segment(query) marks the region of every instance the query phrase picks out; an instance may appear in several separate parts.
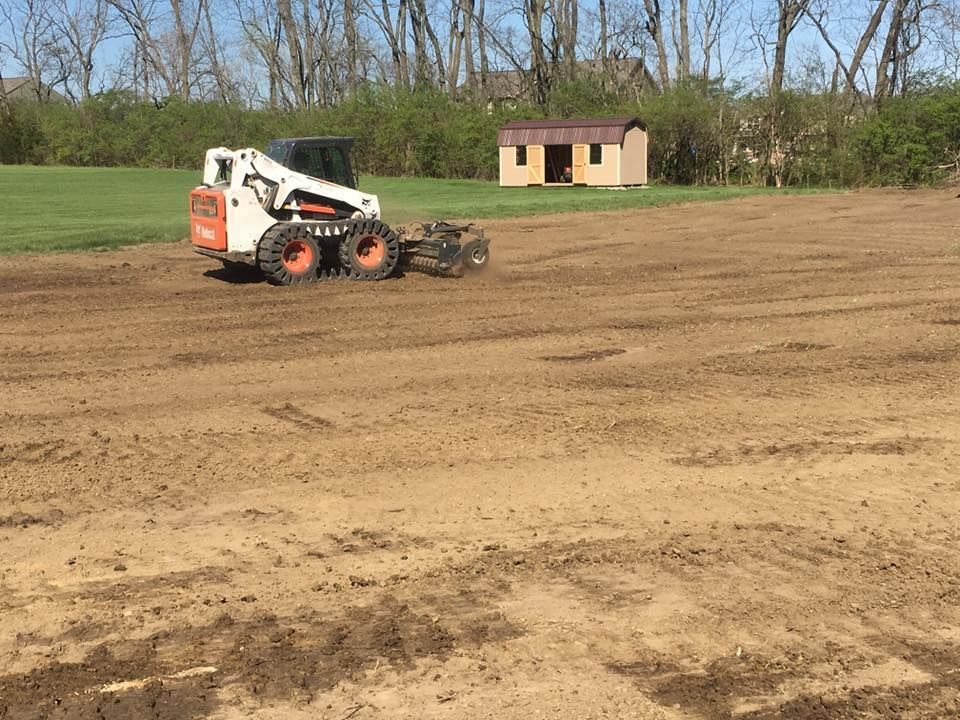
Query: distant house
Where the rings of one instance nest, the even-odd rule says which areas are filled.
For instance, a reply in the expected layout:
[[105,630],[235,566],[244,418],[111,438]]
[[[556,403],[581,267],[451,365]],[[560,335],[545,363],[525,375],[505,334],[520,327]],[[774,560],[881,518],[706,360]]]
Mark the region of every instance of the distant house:
[[0,97],[4,97],[9,101],[21,100],[36,101],[67,102],[67,98],[52,88],[44,84],[39,84],[31,77],[20,77],[2,78],[2,91]]
[[501,186],[556,185],[624,186],[646,184],[648,145],[646,126],[635,116],[593,119],[512,121],[501,127],[498,134]]

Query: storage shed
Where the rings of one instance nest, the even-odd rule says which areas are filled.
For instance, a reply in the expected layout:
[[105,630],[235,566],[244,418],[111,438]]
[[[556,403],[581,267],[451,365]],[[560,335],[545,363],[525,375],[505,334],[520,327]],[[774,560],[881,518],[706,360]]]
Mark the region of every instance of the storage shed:
[[577,120],[538,120],[509,122],[499,129],[500,186],[557,185],[620,186],[646,184],[648,143],[646,127],[636,116]]

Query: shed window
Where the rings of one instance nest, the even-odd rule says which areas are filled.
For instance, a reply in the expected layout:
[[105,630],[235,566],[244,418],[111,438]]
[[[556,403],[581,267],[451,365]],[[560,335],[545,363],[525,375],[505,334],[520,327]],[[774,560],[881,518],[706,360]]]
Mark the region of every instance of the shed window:
[[527,149],[525,145],[521,146],[516,146],[516,160],[515,162],[516,166],[527,166]]
[[590,149],[589,164],[594,165],[603,165],[603,145],[598,143],[590,144]]

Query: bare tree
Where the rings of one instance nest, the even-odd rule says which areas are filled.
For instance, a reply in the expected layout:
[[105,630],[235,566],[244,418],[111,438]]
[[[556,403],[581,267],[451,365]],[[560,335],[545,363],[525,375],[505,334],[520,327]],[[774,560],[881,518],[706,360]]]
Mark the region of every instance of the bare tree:
[[573,79],[576,72],[576,48],[579,29],[578,4],[577,0],[554,0],[549,7],[553,14],[552,19],[555,41],[554,40],[553,62],[556,66],[558,57],[562,59],[563,72],[567,79]]
[[381,31],[390,51],[392,60],[394,80],[397,85],[402,88],[410,88],[410,77],[408,60],[406,48],[407,0],[399,0],[395,18],[392,12],[387,0],[379,0],[379,5],[374,5],[375,0],[364,0],[369,16]]
[[179,78],[178,82],[181,96],[184,100],[189,100],[191,88],[191,74],[194,48],[206,0],[197,0],[194,8],[185,8],[183,0],[169,0],[173,14],[176,43],[176,55],[178,62]]
[[50,0],[1,0],[0,5],[0,26],[6,30],[0,37],[0,50],[4,50],[16,62],[31,81],[38,100],[49,100],[53,88],[64,85],[70,74],[62,48],[61,39],[50,4]]
[[844,79],[844,93],[848,95],[853,94],[860,95],[858,84],[858,78],[861,73],[866,55],[874,40],[881,25],[884,14],[889,4],[889,0],[879,0],[870,16],[864,29],[860,35],[849,62],[845,61],[842,52],[828,31],[829,13],[834,5],[826,0],[822,1],[810,9],[809,16],[824,42],[834,55],[836,64]]
[[466,16],[459,0],[455,0],[450,6],[450,19],[448,32],[447,77],[447,86],[451,97],[455,97],[458,91],[460,69],[466,32],[461,26],[461,18],[466,24]]
[[480,63],[480,86],[485,91],[490,68],[488,49],[486,38],[485,9],[485,0],[477,0],[476,15],[477,40]]
[[656,48],[660,86],[663,91],[671,88],[666,41],[663,31],[662,12],[659,0],[644,0],[644,6],[647,14],[645,27]]
[[68,92],[73,95],[69,85],[75,85],[79,99],[84,100],[91,96],[94,70],[94,58],[102,43],[111,38],[112,25],[106,0],[52,0],[51,8],[52,14],[51,18],[61,41],[71,75],[71,82],[68,86]]
[[476,76],[474,50],[473,42],[474,24],[475,0],[459,0],[459,4],[463,19],[463,26],[462,30],[463,42],[463,53],[465,68],[465,80],[467,85],[472,89],[476,87]]
[[786,66],[787,48],[789,39],[809,5],[811,0],[776,0],[776,25],[777,31],[773,63],[770,78],[770,89],[772,93],[777,93],[783,89]]
[[[156,98],[158,86],[162,95],[170,96],[179,94],[178,80],[180,76],[176,69],[176,62],[171,62],[166,53],[167,48],[160,40],[162,33],[160,15],[162,8],[158,0],[106,0],[114,9],[127,28],[134,41],[134,57],[139,69],[138,77],[134,79],[135,84],[140,83],[144,97],[152,96]],[[160,79],[161,85],[156,86],[156,78]]]
[[216,91],[216,96],[222,103],[233,99],[235,95],[235,87],[222,57],[220,34],[216,30],[211,4],[208,0],[202,3],[205,28],[199,39],[209,64],[209,73]]
[[599,44],[599,52],[601,63],[602,75],[604,79],[608,78],[610,73],[609,60],[608,18],[607,15],[606,0],[598,0]]
[[689,32],[689,23],[688,0],[678,0],[677,13],[678,11],[679,39],[677,76],[679,80],[683,80],[690,76],[691,72],[691,56]]
[[345,59],[347,76],[347,87],[351,93],[356,92],[358,84],[358,66],[360,61],[359,52],[359,36],[357,28],[357,20],[354,0],[344,0],[343,7],[343,15],[344,37],[346,48],[346,55]]
[[908,65],[912,57],[922,44],[921,19],[924,12],[931,7],[921,0],[894,0],[888,29],[882,53],[877,62],[874,95],[878,101],[895,93],[899,87],[902,92],[908,87]]
[[303,49],[301,45],[301,31],[297,20],[294,15],[291,0],[277,0],[276,5],[289,60],[289,73],[295,105],[302,107],[307,105],[307,83]]
[[[271,108],[289,104],[286,94],[284,75],[284,65],[280,52],[282,33],[282,27],[276,12],[270,12],[259,0],[234,0],[238,20],[243,33],[245,54],[259,56],[263,63],[266,72],[267,88],[267,102]],[[251,83],[253,93],[257,93],[258,83]]]
[[[609,86],[619,92],[625,92],[638,99],[643,92],[662,92],[663,73],[654,74],[647,59],[654,44],[650,34],[649,18],[646,12],[647,0],[632,0],[628,2],[611,4],[607,11],[607,29],[608,57],[606,74]],[[666,78],[669,88],[669,72]]]
[[[424,0],[409,0],[411,25],[414,44],[416,75],[416,82],[421,85],[429,85],[436,81],[443,90],[447,81],[445,68],[439,40],[430,21],[428,11]],[[432,48],[434,61],[430,62],[430,52]],[[431,66],[436,63],[436,75]]]
[[533,100],[540,105],[545,103],[548,95],[550,80],[550,70],[546,59],[543,30],[543,23],[546,10],[546,0],[524,0],[524,7],[526,26],[529,38],[533,87]]

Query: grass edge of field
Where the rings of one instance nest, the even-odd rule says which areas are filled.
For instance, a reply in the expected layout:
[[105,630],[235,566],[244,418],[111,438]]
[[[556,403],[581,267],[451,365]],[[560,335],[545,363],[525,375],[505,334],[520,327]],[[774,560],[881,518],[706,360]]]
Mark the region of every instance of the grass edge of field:
[[[393,187],[411,180],[422,180],[430,186],[468,190],[472,186],[482,187],[487,191],[503,193],[505,198],[512,193],[523,193],[531,197],[536,193],[576,193],[568,207],[557,209],[554,197],[540,209],[535,202],[517,204],[514,198],[502,203],[478,201],[480,205],[472,205],[465,197],[458,207],[444,218],[454,220],[465,218],[482,225],[484,221],[543,217],[570,214],[617,212],[705,203],[723,202],[753,197],[845,193],[849,188],[775,188],[737,185],[713,186],[652,185],[639,188],[620,189],[600,188],[500,188],[494,181],[367,176],[361,178],[361,190],[365,182],[375,185],[369,191],[381,197],[384,218],[397,217],[395,210],[388,216],[390,206],[407,206],[401,196],[412,197],[421,194],[408,188],[400,191]],[[117,232],[110,242],[104,242],[103,225],[59,236],[55,239],[8,245],[0,237],[0,256],[37,255],[84,252],[107,252],[140,245],[184,242],[187,237],[187,222],[185,215],[181,217],[139,228],[125,227]],[[427,208],[422,211],[408,209],[410,216],[391,221],[394,226],[401,226],[417,219],[424,221],[439,219],[436,209]],[[74,168],[66,166],[6,166],[10,168],[27,168],[43,172],[73,170],[92,172],[99,168]],[[108,168],[120,174],[144,172],[137,168]],[[178,174],[185,171],[173,170]]]

